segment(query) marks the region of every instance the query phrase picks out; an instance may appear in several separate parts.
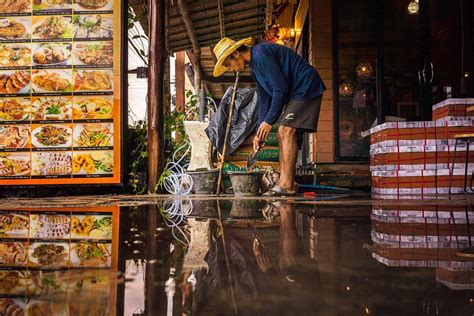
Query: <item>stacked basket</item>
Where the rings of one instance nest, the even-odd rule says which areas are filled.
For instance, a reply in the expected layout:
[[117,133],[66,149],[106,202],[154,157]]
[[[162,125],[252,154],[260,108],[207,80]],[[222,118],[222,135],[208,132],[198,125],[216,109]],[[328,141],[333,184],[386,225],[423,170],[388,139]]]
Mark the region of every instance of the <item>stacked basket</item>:
[[469,222],[474,221],[474,212],[465,205],[456,206],[446,205],[409,205],[405,203],[382,203],[373,205],[371,218],[372,222],[372,231],[373,251],[372,256],[378,261],[388,266],[405,267],[429,267],[436,268],[436,276],[438,281],[453,289],[472,288],[471,280],[474,275],[474,262],[469,258],[459,257],[458,252],[462,249],[469,246],[469,238],[474,241],[470,234],[467,220],[469,215]]
[[[370,149],[372,180],[372,192],[380,194],[431,194],[448,193],[451,178],[451,193],[464,192],[464,178],[466,162],[466,144],[458,144],[456,156],[454,153],[455,141],[454,135],[474,133],[474,117],[465,116],[467,107],[474,103],[474,99],[449,99],[433,106],[433,115],[437,119],[433,121],[409,122],[391,122],[382,124],[370,129],[371,145]],[[469,154],[468,175],[467,183],[469,183],[474,166],[474,146],[470,146]],[[455,158],[455,163],[451,173],[452,164]]]

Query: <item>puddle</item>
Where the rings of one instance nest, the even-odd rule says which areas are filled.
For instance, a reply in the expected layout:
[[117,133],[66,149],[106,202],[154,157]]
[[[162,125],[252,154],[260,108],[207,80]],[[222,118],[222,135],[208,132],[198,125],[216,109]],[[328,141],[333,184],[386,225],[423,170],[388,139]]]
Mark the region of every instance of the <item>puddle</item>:
[[108,203],[56,203],[57,207],[44,207],[32,201],[30,206],[24,201],[14,209],[0,211],[0,315],[302,315],[472,315],[474,311],[474,262],[467,249],[474,240],[474,210],[469,200],[371,200],[366,197],[326,195],[310,200],[303,199],[270,201],[253,199],[152,199],[135,206],[125,206],[116,198],[110,198]]

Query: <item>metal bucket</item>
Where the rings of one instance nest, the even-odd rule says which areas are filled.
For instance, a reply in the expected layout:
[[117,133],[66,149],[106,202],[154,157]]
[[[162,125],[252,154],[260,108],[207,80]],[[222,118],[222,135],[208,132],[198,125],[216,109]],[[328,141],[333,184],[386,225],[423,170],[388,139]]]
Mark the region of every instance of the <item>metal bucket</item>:
[[259,194],[260,192],[262,178],[264,173],[262,172],[247,172],[229,171],[228,173],[230,177],[234,194],[234,195],[239,196],[254,196]]
[[192,191],[196,194],[215,194],[217,190],[217,183],[218,173],[219,173],[218,169],[210,169],[212,170],[196,171],[186,171],[192,177],[193,181],[193,186]]

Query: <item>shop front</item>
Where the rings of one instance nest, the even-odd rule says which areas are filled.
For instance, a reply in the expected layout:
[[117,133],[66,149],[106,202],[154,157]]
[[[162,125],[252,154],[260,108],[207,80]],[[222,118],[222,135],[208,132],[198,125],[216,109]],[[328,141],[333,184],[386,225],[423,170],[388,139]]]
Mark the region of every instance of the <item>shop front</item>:
[[318,0],[311,2],[309,13],[309,30],[310,60],[322,75],[328,89],[324,97],[319,124],[312,148],[312,160],[320,163],[357,162],[365,164],[369,161],[370,139],[363,136],[363,132],[384,121],[428,121],[432,119],[432,105],[449,98],[465,98],[474,96],[472,77],[473,70],[472,53],[473,4],[468,1],[385,1],[365,0],[356,2],[347,0]]

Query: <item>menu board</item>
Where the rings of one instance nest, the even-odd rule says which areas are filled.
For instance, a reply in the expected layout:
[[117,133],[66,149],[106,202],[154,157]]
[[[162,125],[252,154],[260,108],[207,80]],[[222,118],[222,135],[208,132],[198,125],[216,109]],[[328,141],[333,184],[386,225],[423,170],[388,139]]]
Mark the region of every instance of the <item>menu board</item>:
[[[95,299],[115,297],[116,277],[113,272],[117,271],[119,208],[115,206],[90,209],[89,208],[69,210],[28,210],[0,211],[0,316],[7,311],[17,310],[17,313],[6,313],[6,315],[64,315],[79,315],[77,310],[83,310],[80,314],[95,315],[105,315],[110,313],[98,312],[96,308],[112,310],[114,304],[108,305],[101,301],[90,305]],[[86,305],[73,298],[77,296],[85,298]],[[67,299],[50,299],[51,295]]]
[[0,0],[0,185],[73,184],[119,184],[121,180],[120,149],[121,104],[120,99],[121,9],[120,0]]

